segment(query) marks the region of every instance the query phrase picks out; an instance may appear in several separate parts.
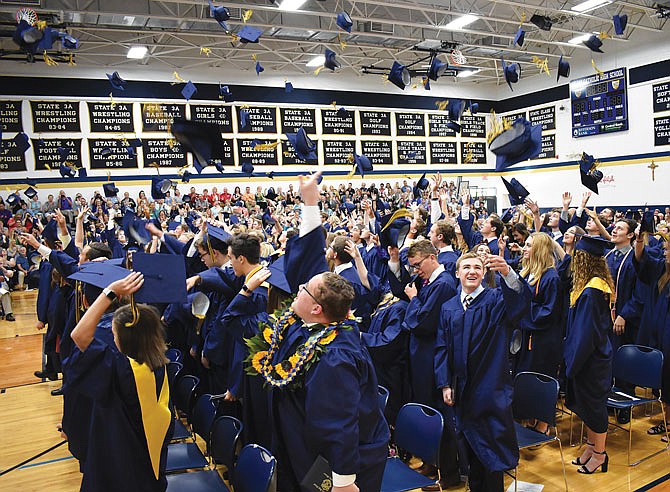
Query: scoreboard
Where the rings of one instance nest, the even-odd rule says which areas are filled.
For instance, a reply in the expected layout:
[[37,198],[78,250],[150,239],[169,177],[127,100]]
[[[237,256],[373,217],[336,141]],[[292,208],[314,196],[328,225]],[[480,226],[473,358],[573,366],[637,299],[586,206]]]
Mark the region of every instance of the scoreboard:
[[574,138],[628,130],[627,91],[627,72],[625,67],[570,81],[572,121],[572,134]]

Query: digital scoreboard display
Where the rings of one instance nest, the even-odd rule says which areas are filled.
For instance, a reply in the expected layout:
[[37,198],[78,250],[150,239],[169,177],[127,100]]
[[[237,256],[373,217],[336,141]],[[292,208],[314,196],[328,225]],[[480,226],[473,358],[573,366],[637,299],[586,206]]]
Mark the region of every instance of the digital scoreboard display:
[[572,132],[573,138],[609,133],[628,130],[627,91],[627,72],[625,67],[570,81],[572,121]]

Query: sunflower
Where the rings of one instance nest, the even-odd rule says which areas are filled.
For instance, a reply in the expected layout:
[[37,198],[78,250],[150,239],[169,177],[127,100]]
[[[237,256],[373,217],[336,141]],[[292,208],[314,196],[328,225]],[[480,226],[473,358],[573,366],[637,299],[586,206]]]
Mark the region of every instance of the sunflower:
[[283,379],[287,378],[288,374],[293,368],[293,364],[287,360],[285,360],[275,365],[274,368],[276,372],[281,379]]
[[300,359],[300,356],[296,353],[294,354],[288,358],[288,361],[291,363],[292,367],[295,367]]
[[271,339],[273,331],[274,330],[270,327],[267,328],[262,331],[263,339],[269,344],[271,344]]
[[252,363],[252,367],[259,373],[261,373],[262,364],[263,358],[264,360],[268,353],[267,351],[259,351],[253,356]]

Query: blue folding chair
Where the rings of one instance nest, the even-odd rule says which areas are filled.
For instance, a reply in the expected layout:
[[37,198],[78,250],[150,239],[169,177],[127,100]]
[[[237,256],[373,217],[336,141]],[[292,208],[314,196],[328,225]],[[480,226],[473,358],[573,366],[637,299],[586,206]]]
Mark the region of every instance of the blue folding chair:
[[[208,459],[202,453],[195,442],[182,442],[168,445],[166,472],[171,473],[190,469],[203,468],[207,467],[209,463]],[[205,441],[209,455],[210,436],[211,431],[216,415],[216,407],[212,401],[210,394],[204,394],[198,398],[192,412],[191,424],[195,433]]]
[[[407,403],[400,409],[396,421],[394,436],[395,441],[398,447],[423,460],[424,464],[438,466],[440,442],[444,424],[442,415],[436,410],[428,406],[416,403]],[[386,463],[380,492],[401,492],[416,489],[435,484],[436,480],[431,479],[413,470],[398,457],[388,457]]]
[[389,390],[383,386],[382,385],[378,385],[378,395],[380,407],[383,413],[385,409],[388,401],[389,395]]
[[[616,352],[613,363],[613,374],[616,381],[629,383],[637,387],[659,390],[659,397],[645,398],[639,397],[634,394],[629,394],[616,387],[612,388],[608,397],[607,406],[618,410],[629,410],[631,414],[627,430],[629,434],[628,451],[628,466],[634,466],[668,449],[668,445],[657,451],[631,464],[632,433],[632,411],[634,407],[649,403],[661,401],[660,391],[662,383],[663,353],[659,350],[641,345],[622,345]],[[661,403],[663,422],[666,428],[666,438],[668,438],[667,421],[664,405]]]
[[182,363],[183,361],[183,356],[181,350],[180,350],[176,348],[169,348],[166,352],[166,357],[172,362],[177,362]]
[[[176,377],[170,386],[172,401],[177,410],[174,430],[172,442],[176,442],[195,437],[179,418],[179,412],[186,416],[187,420],[190,419],[191,411],[195,397],[197,387],[199,383],[199,378],[191,375],[185,375],[180,377]],[[176,363],[168,363],[168,379],[170,382],[170,365]]]
[[[226,466],[228,473],[232,475],[239,438],[242,430],[242,423],[236,418],[229,416],[221,416],[215,420],[212,428],[210,444],[211,453],[214,463]],[[177,492],[185,491],[194,492],[216,492],[221,491],[225,492],[229,490],[222,478],[216,469],[210,469],[196,472],[170,475],[167,476],[168,485],[167,490]]]
[[[554,435],[547,435],[515,422],[515,428],[519,449],[522,449],[551,442],[558,442],[566,492],[568,487],[561,440],[558,436],[558,430],[556,424],[556,406],[559,390],[559,383],[555,378],[535,372],[521,372],[516,375],[514,382],[514,391],[512,407],[515,420],[535,420],[546,422],[554,431]],[[516,490],[518,473],[516,471],[513,476]]]
[[260,445],[254,444],[247,444],[240,452],[234,472],[233,483],[235,492],[276,492],[276,460],[272,454]]

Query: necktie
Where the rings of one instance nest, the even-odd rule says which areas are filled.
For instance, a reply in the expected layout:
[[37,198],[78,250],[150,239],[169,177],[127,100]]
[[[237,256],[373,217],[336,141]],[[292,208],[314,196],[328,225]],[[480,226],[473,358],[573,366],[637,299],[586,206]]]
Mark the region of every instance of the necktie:
[[467,295],[464,299],[463,303],[464,307],[464,308],[466,311],[469,307],[473,299],[471,295]]
[[423,282],[422,286],[426,287],[424,286],[428,285],[429,281],[429,280],[430,279],[425,279]]

